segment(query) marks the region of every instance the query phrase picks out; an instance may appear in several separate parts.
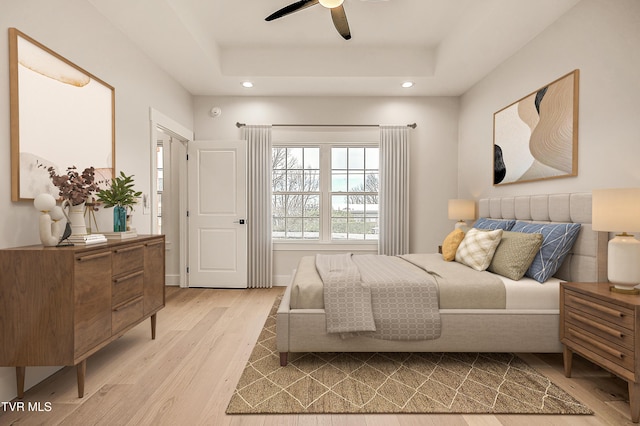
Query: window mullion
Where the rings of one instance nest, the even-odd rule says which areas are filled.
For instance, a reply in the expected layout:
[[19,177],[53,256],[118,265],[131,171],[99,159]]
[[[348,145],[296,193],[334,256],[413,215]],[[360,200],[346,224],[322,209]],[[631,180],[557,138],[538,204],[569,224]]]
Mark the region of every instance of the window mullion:
[[331,158],[330,154],[331,150],[331,146],[327,144],[323,144],[320,148],[320,172],[321,176],[320,180],[321,198],[321,234],[320,241],[327,242],[331,240],[331,196],[330,192],[331,172]]

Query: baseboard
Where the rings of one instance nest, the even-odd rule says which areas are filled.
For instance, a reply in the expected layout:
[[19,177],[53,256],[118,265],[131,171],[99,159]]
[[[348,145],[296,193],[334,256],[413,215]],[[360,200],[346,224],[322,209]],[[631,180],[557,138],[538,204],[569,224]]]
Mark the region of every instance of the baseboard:
[[165,285],[170,286],[179,286],[180,284],[180,277],[178,274],[172,275],[174,274],[171,275],[167,274],[169,275],[165,275]]
[[284,287],[288,286],[290,281],[291,281],[291,275],[276,275],[274,276],[273,277],[273,286],[280,286]]

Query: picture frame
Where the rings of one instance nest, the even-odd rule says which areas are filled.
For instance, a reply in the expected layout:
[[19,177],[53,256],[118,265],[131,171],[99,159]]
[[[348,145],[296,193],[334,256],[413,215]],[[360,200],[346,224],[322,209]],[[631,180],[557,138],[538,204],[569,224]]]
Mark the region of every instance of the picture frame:
[[502,185],[576,176],[578,172],[578,124],[579,70],[576,69],[500,110],[494,113],[494,138],[493,185]]
[[111,86],[15,28],[9,28],[11,159],[11,201],[31,200],[41,193],[49,193],[57,198],[58,191],[51,181],[47,168],[54,167],[58,174],[66,174],[68,167],[76,167],[80,173],[87,167],[95,167],[96,181],[109,183],[115,169],[115,89]]

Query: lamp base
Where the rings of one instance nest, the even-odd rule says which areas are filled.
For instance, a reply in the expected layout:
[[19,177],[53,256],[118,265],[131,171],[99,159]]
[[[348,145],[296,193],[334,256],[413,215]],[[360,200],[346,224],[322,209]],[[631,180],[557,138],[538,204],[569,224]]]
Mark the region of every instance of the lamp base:
[[466,222],[466,221],[461,220],[455,223],[457,224],[454,225],[454,229],[459,229],[466,233],[468,231],[469,227]]
[[610,240],[608,244],[608,281],[617,289],[612,291],[628,294],[634,294],[634,287],[640,283],[640,242],[633,235],[625,234],[621,234]]
[[613,285],[609,287],[611,292],[619,293],[623,294],[636,295],[640,294],[640,289],[638,289],[634,287],[620,287]]

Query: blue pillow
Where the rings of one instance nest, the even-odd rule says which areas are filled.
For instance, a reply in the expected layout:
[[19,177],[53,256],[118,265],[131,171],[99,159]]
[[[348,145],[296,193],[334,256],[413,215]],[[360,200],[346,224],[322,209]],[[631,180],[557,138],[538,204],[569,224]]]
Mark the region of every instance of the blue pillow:
[[515,220],[503,220],[483,218],[479,218],[472,227],[479,229],[492,230],[501,229],[505,231],[510,231],[516,222]]
[[543,283],[557,272],[566,256],[568,254],[576,240],[581,227],[580,223],[530,223],[517,221],[512,229],[512,232],[535,233],[541,233],[543,237],[542,245],[539,251],[525,275],[534,279],[539,282]]

